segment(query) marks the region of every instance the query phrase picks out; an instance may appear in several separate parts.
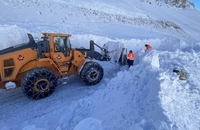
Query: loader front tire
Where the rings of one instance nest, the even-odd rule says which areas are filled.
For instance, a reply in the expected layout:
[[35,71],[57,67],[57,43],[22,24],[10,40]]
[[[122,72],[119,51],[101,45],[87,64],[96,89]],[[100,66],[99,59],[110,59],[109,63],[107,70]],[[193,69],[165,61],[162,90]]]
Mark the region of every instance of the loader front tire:
[[23,92],[28,98],[36,100],[44,98],[49,96],[54,92],[56,87],[57,87],[58,78],[57,77],[54,73],[54,72],[49,69],[45,68],[36,68],[27,72],[23,78],[21,84],[22,90]]
[[86,84],[89,85],[94,85],[98,83],[102,80],[104,73],[103,69],[101,65],[95,62],[89,62],[85,64],[81,72],[81,77]]

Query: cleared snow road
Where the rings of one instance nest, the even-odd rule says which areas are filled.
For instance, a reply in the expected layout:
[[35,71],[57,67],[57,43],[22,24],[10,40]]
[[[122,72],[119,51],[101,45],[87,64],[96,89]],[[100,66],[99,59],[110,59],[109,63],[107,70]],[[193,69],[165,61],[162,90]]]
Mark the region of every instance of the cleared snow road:
[[[46,98],[39,100],[31,100],[25,97],[22,92],[20,88],[13,89],[8,91],[2,90],[0,90],[0,126],[5,126],[5,124],[11,126],[9,127],[14,129],[17,128],[15,124],[22,123],[29,120],[33,119],[52,112],[52,111],[57,110],[62,107],[68,105],[74,101],[78,101],[78,100],[87,96],[93,93],[96,89],[101,89],[107,85],[104,84],[113,77],[114,77],[116,73],[120,70],[120,66],[109,62],[98,62],[103,66],[104,70],[104,77],[100,83],[96,85],[92,86],[86,86],[80,79],[75,76],[71,76],[66,84],[58,86],[55,92],[50,96]],[[23,117],[23,119],[19,119],[18,117]],[[12,122],[15,122],[14,125]]]

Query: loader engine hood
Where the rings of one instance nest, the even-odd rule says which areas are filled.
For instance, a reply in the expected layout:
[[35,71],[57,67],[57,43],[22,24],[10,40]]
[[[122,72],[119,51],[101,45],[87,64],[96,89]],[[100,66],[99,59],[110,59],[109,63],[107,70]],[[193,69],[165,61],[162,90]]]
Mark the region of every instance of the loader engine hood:
[[29,42],[28,43],[24,43],[9,47],[4,49],[0,51],[0,55],[6,54],[12,52],[13,52],[24,49],[28,48],[32,48],[33,49],[37,47],[36,45],[37,45],[34,40],[32,35],[31,34],[27,34],[29,39]]

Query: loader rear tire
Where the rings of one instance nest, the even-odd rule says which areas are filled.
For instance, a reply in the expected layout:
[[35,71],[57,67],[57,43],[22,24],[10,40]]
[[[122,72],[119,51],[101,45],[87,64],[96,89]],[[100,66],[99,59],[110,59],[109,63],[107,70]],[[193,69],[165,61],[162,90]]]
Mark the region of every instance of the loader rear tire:
[[45,68],[36,68],[27,72],[23,78],[21,84],[22,90],[23,92],[28,98],[37,100],[40,99],[50,96],[55,90],[56,86],[57,88],[58,79],[54,73],[54,72],[49,69]]
[[94,85],[98,83],[102,80],[104,73],[103,69],[101,65],[95,62],[89,62],[85,64],[81,72],[81,77],[86,84],[89,85]]

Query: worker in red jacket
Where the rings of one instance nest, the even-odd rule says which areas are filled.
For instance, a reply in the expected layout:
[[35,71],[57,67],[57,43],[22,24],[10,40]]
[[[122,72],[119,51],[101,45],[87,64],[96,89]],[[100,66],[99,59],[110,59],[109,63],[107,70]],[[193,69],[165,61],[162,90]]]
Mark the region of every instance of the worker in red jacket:
[[152,46],[148,44],[145,44],[146,50],[145,48],[145,52],[153,48],[152,47]]
[[135,57],[135,54],[131,51],[133,50],[130,50],[128,55],[127,56],[127,62],[129,67],[133,65]]

